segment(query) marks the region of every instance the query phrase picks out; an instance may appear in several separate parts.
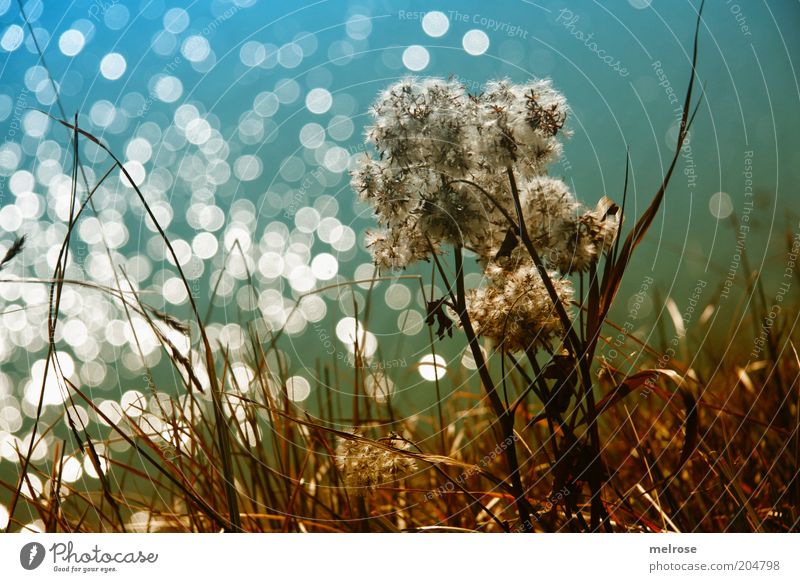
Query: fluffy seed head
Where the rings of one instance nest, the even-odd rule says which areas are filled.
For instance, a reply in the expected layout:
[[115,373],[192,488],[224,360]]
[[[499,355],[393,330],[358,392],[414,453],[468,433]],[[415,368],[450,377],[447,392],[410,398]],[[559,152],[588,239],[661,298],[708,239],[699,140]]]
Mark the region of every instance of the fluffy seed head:
[[[343,439],[337,448],[336,464],[343,478],[345,486],[354,494],[363,496],[373,491],[380,485],[395,482],[404,476],[413,472],[416,467],[415,461],[411,458],[394,451],[359,440]],[[396,450],[404,450],[406,446],[405,442],[395,437],[387,437],[380,442]]]

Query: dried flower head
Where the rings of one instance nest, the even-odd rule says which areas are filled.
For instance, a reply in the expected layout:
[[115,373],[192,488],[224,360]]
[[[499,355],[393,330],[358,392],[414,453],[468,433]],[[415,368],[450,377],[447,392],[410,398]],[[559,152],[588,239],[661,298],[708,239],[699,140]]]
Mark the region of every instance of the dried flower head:
[[607,198],[603,197],[594,210],[586,210],[582,208],[582,214],[573,218],[563,230],[563,234],[552,247],[550,264],[563,273],[585,272],[591,264],[599,260],[601,254],[610,250],[618,234],[620,224],[619,208]]
[[[397,452],[361,440],[349,439],[343,439],[337,449],[336,464],[341,473],[346,487],[353,493],[357,495],[365,495],[373,491],[380,485],[394,482],[415,470],[416,466],[414,459]],[[380,439],[380,443],[394,449],[403,451],[407,445],[405,441],[393,436]]]
[[549,81],[541,80],[521,85],[513,84],[507,80],[488,82],[485,92],[476,100],[478,134],[475,144],[482,157],[481,164],[489,171],[503,171],[513,164],[521,176],[530,176],[545,173],[547,164],[556,160],[561,152],[561,144],[555,137],[562,129],[566,120],[567,110],[565,98],[553,89]]
[[[520,185],[520,199],[523,217],[530,239],[548,267],[565,274],[585,271],[590,264],[598,260],[601,253],[610,249],[617,235],[619,224],[619,208],[605,196],[594,210],[588,210],[576,200],[566,184],[562,180],[546,176],[537,176],[527,180],[523,180]],[[528,256],[522,245],[517,245],[509,255],[512,259],[504,263],[517,264]],[[495,238],[491,242],[492,248],[490,254],[497,260],[501,254],[502,241]]]
[[[536,267],[529,261],[511,270],[492,263],[485,269],[490,282],[484,287],[467,292],[467,308],[478,335],[490,339],[498,346],[510,352],[516,352],[551,344],[554,339],[563,335],[564,331],[552,301]],[[561,277],[553,271],[550,276],[562,305],[568,312],[573,293],[572,283],[567,279]]]
[[352,184],[362,200],[371,204],[382,229],[368,234],[367,244],[378,267],[398,269],[440,252],[444,245],[459,245],[474,252],[483,267],[495,262],[502,266],[523,262],[527,251],[518,244],[507,217],[516,218],[517,211],[512,195],[509,170],[519,190],[521,210],[531,240],[548,267],[565,274],[586,271],[615,240],[619,225],[616,207],[605,198],[595,210],[588,210],[578,202],[563,181],[546,175],[547,165],[558,158],[568,109],[564,98],[544,79],[516,85],[507,80],[489,82],[481,95],[469,95],[459,83],[438,79],[417,80],[411,77],[394,84],[381,93],[373,109],[373,125],[367,129],[367,141],[376,149],[377,157],[365,156],[352,174]]
[[[480,257],[488,259],[494,242],[503,240],[508,224],[503,212],[512,213],[514,209],[505,172],[511,166],[520,177],[533,177],[545,174],[546,165],[557,158],[562,149],[556,135],[561,132],[566,116],[566,101],[544,80],[516,86],[508,81],[491,82],[481,95],[471,97],[459,83],[438,79],[417,80],[410,77],[394,84],[382,92],[373,108],[373,125],[367,129],[367,142],[376,148],[377,157],[365,156],[353,173],[352,185],[361,198],[372,205],[382,230],[371,234],[368,243],[377,264],[382,267],[402,268],[435,252],[442,244],[456,244],[475,251]],[[482,189],[492,194],[490,199]]]

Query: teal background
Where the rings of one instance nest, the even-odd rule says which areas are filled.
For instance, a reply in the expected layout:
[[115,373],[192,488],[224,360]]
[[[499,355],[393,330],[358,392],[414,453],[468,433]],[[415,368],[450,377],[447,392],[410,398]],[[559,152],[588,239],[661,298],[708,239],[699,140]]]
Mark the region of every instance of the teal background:
[[[275,220],[294,228],[294,213],[285,210],[311,205],[323,194],[337,199],[339,220],[353,229],[358,243],[350,251],[336,252],[319,239],[311,240],[311,253],[330,252],[338,256],[340,274],[345,280],[369,275],[362,234],[373,223],[369,210],[355,203],[346,172],[330,172],[304,188],[303,184],[321,165],[300,143],[299,132],[310,121],[326,126],[335,113],[353,120],[352,136],[329,142],[354,154],[360,153],[369,104],[382,88],[410,72],[401,57],[409,45],[425,46],[431,60],[417,75],[455,76],[476,92],[484,82],[504,76],[520,82],[532,77],[550,77],[572,109],[564,158],[550,170],[570,182],[580,200],[592,205],[604,194],[621,203],[626,151],[631,161],[627,227],[645,209],[659,185],[674,146],[676,113],[661,82],[665,78],[681,102],[690,76],[690,56],[698,3],[685,1],[539,2],[322,1],[313,3],[240,0],[236,2],[28,2],[24,4],[57,84],[65,111],[121,155],[142,124],[152,122],[166,132],[178,107],[189,102],[210,118],[230,149],[229,161],[247,153],[258,157],[264,169],[257,180],[240,182],[233,176],[215,190],[214,201],[225,213],[243,200],[251,201],[257,220],[251,225],[254,241]],[[789,2],[707,2],[701,28],[697,74],[705,95],[690,138],[690,155],[681,159],[663,207],[634,260],[612,317],[622,321],[644,278],[652,276],[661,294],[648,293],[636,332],[648,339],[667,296],[683,311],[699,279],[708,282],[702,301],[711,301],[736,255],[736,236],[729,219],[717,220],[708,205],[716,192],[728,194],[734,215],[745,212],[745,152],[752,151],[753,205],[746,247],[751,267],[763,272],[767,297],[775,296],[785,267],[786,232],[797,233],[800,168],[798,108],[800,92],[794,64],[800,56],[800,4]],[[61,144],[63,172],[69,173],[68,131],[51,123],[43,136],[26,135],[22,120],[29,107],[60,115],[41,82],[38,56],[15,1],[0,0],[0,36],[16,25],[23,26],[25,42],[13,50],[0,49],[0,188],[2,207],[15,204],[10,184],[18,171],[38,172],[37,147],[45,139]],[[379,365],[387,368],[405,402],[425,413],[433,400],[432,384],[422,380],[413,365],[430,350],[427,328],[409,337],[398,333],[398,311],[384,305],[385,281],[376,287],[367,328],[380,339]],[[44,211],[0,233],[3,249],[17,236],[28,233],[28,248],[8,271],[17,277],[46,276],[40,260],[57,242],[42,234],[58,217],[46,185],[38,181],[32,188]],[[326,293],[326,318],[282,343],[292,370],[313,380],[316,358],[325,358],[338,321],[352,309],[352,296],[338,302]],[[3,438],[24,437],[31,411],[21,400],[22,388],[42,350],[13,345],[3,330],[2,404],[26,417],[21,429],[6,423]],[[101,206],[117,208],[129,240],[117,250],[123,259],[146,253],[152,233],[146,229],[138,203],[114,175]],[[258,94],[287,79],[297,83],[298,97],[264,120],[264,135],[253,143],[243,140],[236,127]],[[246,67],[240,52],[246,42],[267,43],[266,62],[301,33],[317,46],[295,66]],[[184,182],[176,180],[161,193],[175,214],[168,229],[169,236],[190,241],[197,231],[185,220],[195,192]],[[124,350],[107,359],[108,375],[98,388],[105,398],[118,399],[126,389],[146,389],[140,373],[120,365]],[[127,116],[112,132],[93,123],[89,111],[99,99],[123,108],[134,92],[148,105],[144,114]],[[194,34],[206,37],[217,62],[211,69],[198,72],[180,52],[181,43]],[[189,21],[174,37],[175,48],[154,52],[153,39],[164,31],[164,12],[179,5]],[[92,24],[95,32],[75,57],[64,55],[57,42],[65,30]],[[153,77],[167,73],[181,80],[182,96],[170,104],[153,97]],[[439,38],[425,34],[418,13],[437,9],[449,17],[449,30]],[[217,325],[249,320],[232,295],[211,311]],[[123,54],[128,66],[120,79],[108,80],[99,73],[99,62],[109,51]],[[318,116],[305,109],[305,95],[319,86],[333,94],[332,110]],[[485,31],[491,44],[483,55],[469,55],[461,44],[465,33],[475,29]],[[464,343],[458,337],[436,345],[451,369],[458,369]],[[707,333],[730,343],[738,331],[737,322],[714,317]],[[109,163],[89,147],[83,151],[85,165],[99,176]],[[153,305],[164,306],[159,280],[151,276],[141,282]],[[24,297],[9,291],[0,301],[2,313],[27,308]],[[175,175],[194,151],[181,148],[163,169]],[[304,170],[288,179],[279,170],[290,156],[304,159]],[[209,303],[208,270],[197,282],[197,299],[203,311]],[[744,266],[735,271],[734,301],[749,301],[743,286]],[[299,296],[280,278],[260,288],[273,288],[289,300]],[[420,312],[417,281],[397,280],[411,289],[411,307]],[[74,252],[78,266],[92,249],[76,238]],[[625,76],[598,58],[595,49],[619,62]],[[369,34],[350,22],[358,14],[370,20]],[[30,316],[29,326],[44,326],[42,306]],[[177,316],[187,316],[186,304],[165,307]],[[8,147],[24,152],[15,163],[8,162]],[[367,290],[358,287],[358,307],[363,310]],[[429,264],[409,271],[429,278]],[[163,390],[169,392],[172,378],[163,370]],[[152,160],[144,166],[150,177],[158,165]],[[487,27],[484,18],[501,23],[497,31]],[[154,260],[153,273],[171,266]],[[666,77],[658,78],[653,63],[659,62]]]

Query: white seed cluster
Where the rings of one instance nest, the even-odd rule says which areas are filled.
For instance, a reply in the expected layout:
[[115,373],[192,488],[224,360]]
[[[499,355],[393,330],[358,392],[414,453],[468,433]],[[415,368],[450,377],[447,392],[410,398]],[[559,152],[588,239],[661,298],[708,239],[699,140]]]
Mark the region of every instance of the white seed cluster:
[[[535,266],[529,264],[514,270],[508,270],[492,264],[487,269],[489,284],[478,289],[468,290],[467,303],[469,315],[478,335],[489,338],[509,352],[515,352],[548,344],[561,333],[562,327],[553,303],[547,292]],[[550,274],[560,300],[567,310],[573,294],[571,282],[567,279]]]
[[[417,466],[414,459],[388,449],[359,440],[342,439],[336,451],[336,464],[342,476],[345,486],[355,495],[363,496],[373,491],[380,485],[394,483],[399,479],[413,472]],[[394,448],[401,450],[405,448],[405,443],[399,439],[388,438],[382,439],[382,443]]]
[[[374,147],[376,156],[364,156],[352,176],[353,189],[373,207],[381,229],[366,234],[376,265],[384,269],[402,268],[441,252],[446,245],[457,245],[473,251],[484,269],[489,287],[469,293],[470,313],[482,335],[517,348],[535,341],[546,342],[559,333],[560,325],[551,300],[526,248],[508,233],[519,219],[512,192],[512,179],[519,192],[520,210],[530,239],[548,270],[565,308],[572,295],[568,274],[586,271],[615,240],[620,222],[616,209],[605,197],[595,209],[588,209],[577,201],[564,181],[547,175],[547,166],[560,157],[567,111],[566,100],[545,79],[517,85],[505,80],[488,83],[480,95],[470,95],[461,84],[448,80],[407,78],[383,90],[373,108],[373,125],[366,130],[367,143]],[[505,337],[517,333],[519,342]]]

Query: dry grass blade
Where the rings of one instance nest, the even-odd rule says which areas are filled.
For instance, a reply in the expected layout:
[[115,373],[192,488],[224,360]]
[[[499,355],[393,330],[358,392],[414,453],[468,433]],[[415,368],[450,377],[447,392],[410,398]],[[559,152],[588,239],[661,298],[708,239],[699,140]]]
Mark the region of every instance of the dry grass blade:
[[22,252],[25,242],[26,238],[25,234],[21,237],[16,238],[5,254],[0,262],[0,271],[4,268],[18,255]]
[[692,106],[693,92],[697,74],[696,68],[698,58],[699,36],[704,4],[703,0],[697,14],[690,77],[684,101],[677,140],[674,154],[659,188],[647,209],[637,221],[632,230],[628,235],[614,263],[609,277],[604,280],[601,298],[601,307],[598,324],[594,327],[599,330],[599,325],[606,317],[615,297],[628,264],[635,249],[639,244],[652,223],[660,207],[678,160],[689,130],[702,102],[702,96],[696,105]]

